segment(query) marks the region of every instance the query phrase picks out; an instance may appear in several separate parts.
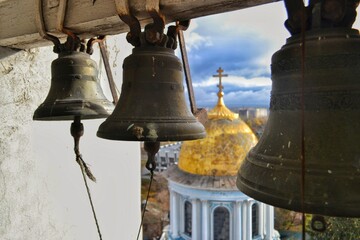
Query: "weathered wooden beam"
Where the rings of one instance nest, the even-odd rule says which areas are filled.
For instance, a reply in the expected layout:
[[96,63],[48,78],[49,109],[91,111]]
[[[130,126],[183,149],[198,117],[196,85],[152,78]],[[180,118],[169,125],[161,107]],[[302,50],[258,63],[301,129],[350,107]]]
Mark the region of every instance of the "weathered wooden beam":
[[[93,0],[68,0],[68,4],[64,26],[77,34],[83,38],[87,38],[100,35],[113,35],[129,31],[128,26],[120,20],[117,15],[114,0],[96,0],[93,6]],[[41,38],[35,24],[35,17],[37,13],[34,0],[0,0],[0,46],[5,46],[15,48],[32,48],[51,44],[51,42],[45,41]],[[192,19],[203,16],[232,11],[255,6],[267,3],[279,1],[280,0],[175,0],[160,0],[160,12],[165,15],[167,23],[179,20]],[[56,23],[59,0],[43,0],[43,4],[45,23],[48,32],[59,37],[65,36],[56,31]],[[138,18],[142,26],[150,21],[149,16],[145,9],[146,4],[146,0],[129,0],[131,12]]]

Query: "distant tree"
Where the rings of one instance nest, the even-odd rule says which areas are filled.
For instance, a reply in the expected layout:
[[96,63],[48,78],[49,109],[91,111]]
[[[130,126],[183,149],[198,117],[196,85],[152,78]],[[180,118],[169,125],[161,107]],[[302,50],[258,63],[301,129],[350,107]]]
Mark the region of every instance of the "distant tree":
[[321,232],[315,231],[311,228],[311,214],[307,218],[307,233],[311,236],[313,240],[360,240],[360,218],[352,218],[330,217],[324,217],[326,223],[326,227],[325,231]]
[[292,211],[280,208],[275,208],[275,229],[281,232],[282,231],[296,230],[300,228],[301,222],[301,213],[299,213]]
[[[158,239],[162,232],[164,227],[169,224],[168,214],[169,212],[169,193],[168,189],[167,180],[160,174],[155,174],[149,194],[149,198],[146,209],[143,222],[143,233],[144,239]],[[141,197],[144,204],[148,193],[150,180],[143,177],[142,181],[141,192]]]

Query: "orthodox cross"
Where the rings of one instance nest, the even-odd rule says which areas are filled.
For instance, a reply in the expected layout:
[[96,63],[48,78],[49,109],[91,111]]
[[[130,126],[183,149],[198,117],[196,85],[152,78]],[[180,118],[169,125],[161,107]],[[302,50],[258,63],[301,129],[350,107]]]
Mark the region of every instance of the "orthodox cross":
[[218,74],[217,75],[213,75],[213,77],[219,77],[219,84],[216,86],[218,87],[221,92],[223,88],[222,81],[222,77],[226,77],[229,75],[227,74],[222,74],[224,71],[220,66],[218,70],[217,69]]

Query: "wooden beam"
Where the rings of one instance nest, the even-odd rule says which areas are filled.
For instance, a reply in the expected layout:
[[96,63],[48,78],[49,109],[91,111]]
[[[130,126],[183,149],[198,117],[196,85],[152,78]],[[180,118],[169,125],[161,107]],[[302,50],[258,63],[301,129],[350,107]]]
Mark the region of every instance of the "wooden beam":
[[[65,26],[83,38],[87,38],[100,35],[113,35],[126,32],[128,31],[128,26],[120,20],[117,15],[114,0],[97,0],[93,6],[92,0],[69,0],[66,15],[64,26]],[[43,40],[38,33],[35,23],[35,17],[37,13],[34,0],[0,0],[0,46],[24,49],[37,47],[47,45],[51,45],[51,42]],[[160,12],[165,15],[167,23],[177,21],[197,18],[203,16],[232,11],[255,6],[267,3],[279,1],[280,0],[175,0],[160,0]],[[45,23],[48,32],[61,38],[63,35],[56,31],[56,20],[59,0],[43,0],[43,4]],[[149,16],[145,9],[146,0],[129,0],[131,12],[138,18],[142,26],[150,21]]]

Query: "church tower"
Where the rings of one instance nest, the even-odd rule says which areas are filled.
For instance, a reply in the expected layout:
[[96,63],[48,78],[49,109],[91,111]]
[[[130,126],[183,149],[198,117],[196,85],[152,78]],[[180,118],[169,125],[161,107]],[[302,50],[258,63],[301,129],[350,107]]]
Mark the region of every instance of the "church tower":
[[274,211],[273,207],[257,201],[247,196],[238,190],[236,186],[236,176],[241,163],[250,149],[257,143],[257,138],[247,124],[240,119],[238,115],[230,111],[224,104],[222,78],[226,76],[220,67],[214,77],[219,77],[219,88],[217,105],[208,112],[208,120],[205,125],[207,135],[205,139],[184,142],[181,148],[178,165],[174,165],[166,171],[165,175],[169,182],[170,200],[170,220],[169,239],[178,240],[182,239],[203,240],[222,240],[279,239],[274,228]]

